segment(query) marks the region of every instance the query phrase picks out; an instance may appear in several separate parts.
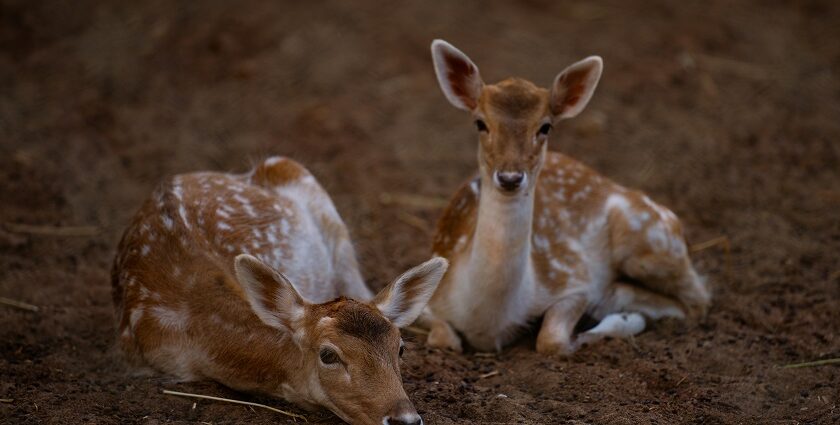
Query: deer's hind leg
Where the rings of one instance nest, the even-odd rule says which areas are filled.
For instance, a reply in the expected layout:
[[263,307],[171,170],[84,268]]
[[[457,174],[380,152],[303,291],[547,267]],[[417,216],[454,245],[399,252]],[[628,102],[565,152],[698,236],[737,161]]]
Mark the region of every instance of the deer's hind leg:
[[672,212],[656,204],[640,193],[626,193],[615,200],[611,198],[609,208],[610,243],[619,278],[625,277],[639,284],[638,290],[627,286],[616,286],[618,293],[632,293],[640,307],[649,307],[650,312],[655,314],[657,310],[668,311],[665,300],[669,298],[676,301],[688,316],[704,316],[711,301],[711,294],[704,278],[697,273],[691,262],[679,220]]
[[661,295],[633,284],[622,282],[615,282],[608,286],[602,299],[588,313],[595,319],[600,321],[610,314],[629,312],[638,312],[648,318],[655,320],[668,317],[680,319],[685,318],[685,312],[681,303],[674,298]]

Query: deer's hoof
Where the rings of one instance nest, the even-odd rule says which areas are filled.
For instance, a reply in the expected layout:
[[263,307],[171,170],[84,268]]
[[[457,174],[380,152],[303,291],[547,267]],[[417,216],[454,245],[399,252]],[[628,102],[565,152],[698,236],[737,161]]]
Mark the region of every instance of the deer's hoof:
[[427,339],[427,344],[433,348],[446,349],[459,353],[463,352],[461,341],[457,334],[448,326],[433,326],[431,329]]

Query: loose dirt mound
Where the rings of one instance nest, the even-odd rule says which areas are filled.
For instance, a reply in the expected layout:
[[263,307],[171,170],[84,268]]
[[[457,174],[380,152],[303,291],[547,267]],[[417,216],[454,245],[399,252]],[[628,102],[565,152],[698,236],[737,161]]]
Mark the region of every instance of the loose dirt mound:
[[[552,148],[581,159],[622,184],[643,189],[682,216],[692,244],[725,235],[732,249],[719,245],[694,253],[698,268],[710,277],[717,299],[704,324],[662,321],[632,341],[609,340],[561,361],[536,355],[531,336],[499,356],[455,355],[428,349],[416,335],[405,358],[404,385],[428,423],[839,423],[840,369],[836,366],[781,370],[777,365],[840,356],[840,80],[840,4],[830,1],[712,2],[617,1],[597,6],[584,1],[462,2],[346,2],[205,1],[201,2],[0,1],[0,10],[0,295],[40,305],[38,314],[0,305],[0,399],[0,423],[273,423],[287,420],[276,414],[212,402],[198,402],[161,395],[161,388],[253,399],[210,383],[182,384],[128,374],[113,351],[113,325],[108,272],[120,232],[142,200],[163,176],[200,169],[241,170],[268,154],[290,155],[308,165],[330,192],[353,234],[365,275],[375,288],[429,255],[431,225],[440,211],[436,202],[405,202],[404,193],[444,199],[475,169],[475,135],[468,117],[449,107],[435,84],[428,48],[432,38],[445,37],[471,55],[489,82],[515,74],[545,85],[567,64],[590,53],[603,55],[607,67],[589,110],[553,136]],[[100,232],[90,237],[34,234],[4,224],[95,225]],[[336,424],[330,415],[310,415],[310,420]]]

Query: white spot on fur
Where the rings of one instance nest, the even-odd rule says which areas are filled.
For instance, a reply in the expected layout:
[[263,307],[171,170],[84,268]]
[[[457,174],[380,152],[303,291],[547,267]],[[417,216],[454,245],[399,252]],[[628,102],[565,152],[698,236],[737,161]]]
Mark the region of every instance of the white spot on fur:
[[172,230],[174,225],[174,223],[172,219],[167,215],[162,215],[161,218],[162,221],[164,226],[167,230]]
[[264,161],[264,165],[270,167],[275,165],[279,163],[284,160],[284,158],[279,156],[274,156],[269,158]]
[[539,249],[541,251],[546,251],[549,249],[550,245],[548,239],[544,237],[539,235],[535,235],[534,237],[534,241],[535,247]]
[[648,227],[646,233],[646,237],[648,242],[654,250],[660,251],[665,250],[668,242],[668,236],[665,230],[661,224],[657,223]]
[[133,309],[130,314],[129,321],[131,328],[135,329],[138,322],[141,320],[144,313],[144,310],[142,306],[138,306]]
[[190,318],[190,316],[185,306],[178,309],[172,309],[162,306],[155,306],[150,309],[150,313],[158,322],[164,328],[176,331],[183,331],[187,328]]
[[479,192],[479,181],[480,180],[476,179],[472,181],[471,181],[469,185],[470,190],[475,194],[478,194]]

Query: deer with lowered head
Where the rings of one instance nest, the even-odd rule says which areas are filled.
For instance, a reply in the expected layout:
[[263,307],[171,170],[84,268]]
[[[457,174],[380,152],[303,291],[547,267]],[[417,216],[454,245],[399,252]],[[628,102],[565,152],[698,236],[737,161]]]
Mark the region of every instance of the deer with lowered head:
[[[679,219],[670,211],[641,192],[624,188],[572,158],[546,149],[552,128],[579,114],[591,99],[602,72],[602,59],[593,55],[562,70],[547,89],[515,77],[491,85],[483,82],[477,66],[461,51],[442,40],[435,40],[431,47],[436,76],[446,99],[454,106],[471,114],[478,131],[478,175],[458,189],[439,220],[433,240],[433,252],[449,260],[450,266],[420,321],[430,328],[429,345],[461,351],[463,338],[477,350],[500,350],[531,322],[543,317],[535,348],[542,353],[570,354],[582,345],[609,336],[628,336],[643,331],[646,318],[703,316],[710,303],[710,292],[705,281],[692,267]],[[574,328],[586,313],[601,322],[593,328],[575,335]]]
[[406,272],[374,296],[362,280],[348,232],[326,192],[303,166],[289,159],[274,156],[243,175],[207,172],[178,175],[162,184],[141,208],[122,237],[112,273],[114,299],[117,310],[119,346],[133,361],[184,381],[212,379],[234,389],[282,398],[306,408],[326,407],[345,421],[355,424],[418,425],[423,423],[401,385],[400,362],[404,347],[398,328],[414,321],[427,303],[447,267],[447,260],[436,257]]

